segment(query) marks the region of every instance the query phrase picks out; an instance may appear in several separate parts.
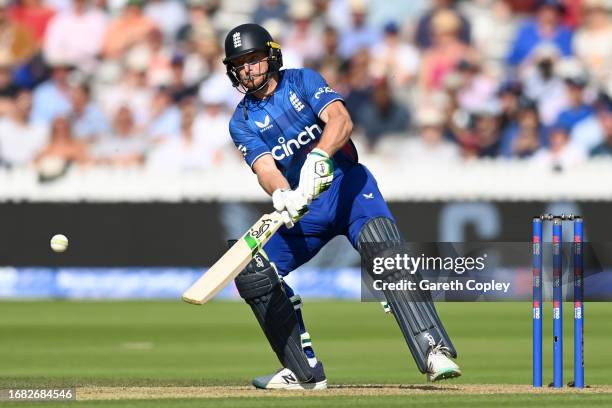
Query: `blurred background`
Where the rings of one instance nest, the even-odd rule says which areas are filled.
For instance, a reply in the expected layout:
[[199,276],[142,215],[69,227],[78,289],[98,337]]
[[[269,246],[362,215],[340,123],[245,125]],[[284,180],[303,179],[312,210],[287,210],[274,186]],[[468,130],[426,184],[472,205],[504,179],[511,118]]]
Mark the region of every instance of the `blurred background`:
[[[372,169],[407,239],[414,241],[529,241],[531,216],[545,212],[570,212],[584,215],[587,239],[605,241],[612,224],[608,216],[612,187],[612,0],[511,0],[437,1],[333,0],[0,0],[0,296],[55,298],[175,298],[225,250],[225,240],[241,235],[263,212],[271,211],[270,203],[229,138],[228,125],[231,113],[241,97],[224,74],[222,41],[230,28],[245,22],[262,23],[281,44],[285,68],[314,67],[343,95],[356,126],[353,138],[363,163]],[[288,278],[303,296],[359,298],[359,255],[342,239],[336,239],[305,267]],[[49,249],[49,238],[58,232],[67,235],[71,243],[67,253],[55,254]],[[237,297],[229,287],[222,296]]]

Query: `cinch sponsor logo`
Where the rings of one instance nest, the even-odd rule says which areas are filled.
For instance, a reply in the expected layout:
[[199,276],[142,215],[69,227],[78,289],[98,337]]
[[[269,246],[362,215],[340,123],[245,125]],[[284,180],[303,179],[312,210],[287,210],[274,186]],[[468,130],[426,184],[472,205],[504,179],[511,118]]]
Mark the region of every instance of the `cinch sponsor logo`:
[[320,99],[321,94],[328,93],[335,93],[335,91],[331,88],[328,86],[324,87],[320,87],[318,90],[314,95],[315,99]]
[[271,149],[271,153],[276,160],[280,160],[293,155],[295,151],[315,140],[322,132],[322,129],[316,124],[310,126],[306,126],[304,131],[303,131],[298,134],[296,139],[291,139],[287,141],[283,136],[278,139],[278,145]]

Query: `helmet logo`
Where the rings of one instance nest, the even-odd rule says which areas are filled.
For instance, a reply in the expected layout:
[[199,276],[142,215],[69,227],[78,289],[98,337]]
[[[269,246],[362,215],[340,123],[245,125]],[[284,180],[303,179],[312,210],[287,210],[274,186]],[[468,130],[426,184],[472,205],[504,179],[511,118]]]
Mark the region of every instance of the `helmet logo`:
[[232,36],[232,37],[234,48],[238,48],[238,47],[242,46],[241,36],[240,32],[235,32]]

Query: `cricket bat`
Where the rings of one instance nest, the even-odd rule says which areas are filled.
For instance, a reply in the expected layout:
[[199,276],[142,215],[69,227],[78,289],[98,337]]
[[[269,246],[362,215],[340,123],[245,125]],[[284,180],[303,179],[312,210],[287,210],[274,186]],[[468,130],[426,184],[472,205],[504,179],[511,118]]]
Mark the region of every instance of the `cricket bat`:
[[253,257],[269,240],[272,236],[283,224],[282,218],[280,212],[273,212],[262,216],[237,242],[194,283],[183,293],[182,299],[186,302],[198,305],[204,304],[214,297],[226,286],[246,267]]

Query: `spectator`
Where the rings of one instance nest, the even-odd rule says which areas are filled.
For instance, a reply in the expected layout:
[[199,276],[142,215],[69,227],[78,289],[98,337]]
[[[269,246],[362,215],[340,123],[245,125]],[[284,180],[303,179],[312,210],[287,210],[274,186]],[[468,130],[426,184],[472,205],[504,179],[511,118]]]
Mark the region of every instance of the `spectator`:
[[500,151],[501,141],[501,130],[499,126],[499,115],[501,112],[500,106],[496,100],[490,100],[472,112],[472,126],[465,131],[456,134],[462,147],[464,157],[469,158],[481,158],[485,157],[492,158],[498,157]]
[[171,80],[171,69],[170,65],[171,59],[171,51],[164,45],[162,32],[158,28],[153,28],[146,36],[145,40],[134,45],[126,54],[126,58],[137,60],[142,66],[146,66],[147,78],[147,83],[149,86],[156,87],[167,85]]
[[13,106],[13,101],[18,89],[13,80],[12,73],[12,66],[11,59],[7,54],[0,51],[0,118],[10,113]]
[[466,58],[462,58],[457,65],[456,70],[461,76],[461,87],[458,91],[458,101],[461,108],[468,111],[471,111],[484,104],[488,101],[494,98],[498,85],[492,77],[482,72],[480,64],[475,60],[473,61]]
[[58,173],[63,171],[72,164],[83,164],[87,162],[88,156],[86,144],[73,138],[70,127],[70,123],[66,117],[56,117],[51,124],[51,132],[49,144],[36,156],[35,162],[39,167],[43,169],[47,166],[51,166],[55,167],[58,162],[60,169]]
[[566,76],[564,79],[566,87],[566,99],[568,102],[568,107],[561,111],[557,119],[557,122],[571,131],[577,123],[593,115],[594,112],[592,107],[585,102],[584,90],[587,85],[588,81],[585,74],[579,72]]
[[263,24],[267,20],[274,19],[284,21],[287,16],[287,12],[288,8],[286,4],[283,0],[262,0],[254,11],[252,18],[253,22],[257,24]]
[[[41,45],[45,36],[48,24],[56,12],[46,5],[44,0],[17,0],[17,4],[10,9],[10,19],[27,27],[31,32],[33,34],[38,46]],[[0,0],[7,4],[8,0]]]
[[147,159],[147,167],[156,170],[160,170],[164,172],[175,172],[205,170],[211,167],[218,157],[215,157],[215,151],[210,148],[196,133],[194,129],[195,108],[194,104],[187,103],[183,105],[181,112],[181,118],[180,133],[176,137],[172,137],[165,140],[153,150]]
[[44,55],[48,61],[61,60],[76,66],[87,72],[92,72],[95,66],[97,57],[101,51],[104,38],[106,33],[107,21],[106,15],[100,10],[89,5],[88,0],[73,0],[73,9],[56,15],[50,22],[43,46]]
[[399,27],[395,22],[388,22],[384,28],[384,37],[382,41],[374,45],[370,52],[372,59],[370,66],[371,75],[375,77],[386,77],[393,78],[397,86],[405,86],[411,83],[417,76],[420,56],[416,48],[406,43],[400,38]]
[[572,144],[586,152],[594,152],[598,145],[605,144],[606,137],[609,130],[610,118],[612,110],[612,98],[604,92],[600,92],[594,104],[595,114],[577,124],[572,130],[570,139]]
[[106,117],[97,104],[91,98],[89,85],[83,82],[72,87],[70,95],[72,107],[72,111],[69,117],[72,123],[72,131],[73,135],[76,140],[88,143],[92,143],[97,140],[100,136],[110,133],[110,125]]
[[145,40],[147,36],[156,26],[153,20],[143,14],[142,8],[144,4],[144,0],[128,0],[127,4],[119,16],[109,25],[103,48],[104,54],[109,58],[116,58],[120,57],[132,46]]
[[173,104],[171,92],[166,87],[159,87],[154,96],[152,102],[150,117],[146,131],[146,135],[154,142],[159,142],[170,137],[177,136],[180,132],[181,114],[179,109]]
[[285,37],[282,45],[291,52],[298,54],[303,61],[314,61],[321,57],[323,50],[321,35],[317,28],[312,25],[311,21],[315,10],[313,4],[308,0],[298,0],[291,3],[289,10],[289,15],[291,19],[289,31]]
[[219,87],[203,87],[200,95],[203,106],[201,111],[196,115],[193,126],[194,137],[198,139],[199,143],[202,143],[211,154],[215,162],[219,162],[223,151],[229,148],[233,150],[233,146],[229,132],[228,124],[231,118],[226,109],[226,95],[224,89]]
[[197,84],[190,84],[186,82],[187,76],[185,73],[185,57],[181,54],[176,54],[172,57],[170,65],[171,73],[171,78],[167,88],[171,94],[174,103],[180,103],[184,99],[193,97],[197,95],[197,91],[198,89]]
[[524,67],[523,76],[524,90],[527,97],[536,101],[538,105],[538,109],[542,123],[547,126],[551,126],[555,121],[561,111],[565,109],[568,105],[566,97],[566,88],[563,79],[559,76],[557,68],[560,56],[556,47],[550,44],[543,44],[534,50],[530,63]]
[[0,0],[0,52],[2,52],[2,58],[13,64],[17,64],[22,63],[29,59],[38,49],[37,41],[32,33],[31,29],[22,23],[17,21],[13,21],[8,12],[9,0]]
[[559,52],[562,56],[570,56],[572,53],[572,31],[566,26],[561,21],[565,8],[561,0],[538,0],[535,13],[535,18],[526,22],[519,30],[507,59],[508,64],[517,66],[527,61],[533,51],[543,44],[551,44],[558,48]]
[[498,91],[497,96],[501,104],[500,127],[501,129],[505,129],[516,120],[519,109],[519,102],[523,91],[521,81],[508,80],[502,83]]
[[392,133],[398,133],[408,131],[410,117],[407,109],[402,105],[393,99],[387,78],[382,78],[375,81],[373,89],[371,101],[363,105],[359,116],[361,126],[364,130],[369,147],[373,148],[378,141],[387,134]]
[[569,129],[560,124],[555,124],[551,129],[549,135],[549,148],[540,148],[532,158],[533,163],[539,166],[546,167],[556,171],[562,171],[575,166],[584,162],[586,158],[586,153],[581,149],[569,143]]
[[166,40],[174,40],[178,31],[187,23],[187,11],[183,1],[177,0],[148,0],[144,9],[144,15],[152,20],[159,28]]
[[573,42],[574,51],[578,57],[587,67],[589,71],[599,83],[604,83],[612,78],[612,22],[608,14],[612,9],[612,3],[608,0],[583,0],[583,8],[585,16],[584,24],[580,27],[575,36]]
[[184,26],[180,28],[177,34],[177,39],[181,42],[192,41],[196,43],[203,39],[207,39],[215,35],[215,30],[208,5],[207,0],[187,0],[187,20]]
[[349,59],[358,51],[364,49],[369,49],[375,44],[380,41],[380,34],[378,30],[368,25],[366,19],[367,5],[365,0],[349,0],[351,21],[350,26],[344,30],[341,31],[339,47],[340,56],[345,59]]
[[113,122],[113,128],[110,135],[106,135],[98,140],[91,148],[91,155],[95,159],[96,163],[117,166],[137,166],[143,163],[148,147],[147,141],[143,134],[136,128],[133,116],[129,107],[125,106],[121,106],[118,110]]
[[423,60],[419,77],[419,86],[422,93],[426,94],[432,91],[441,89],[445,76],[452,72],[462,58],[471,58],[476,59],[475,51],[461,41],[459,34],[461,27],[461,21],[455,12],[448,9],[441,9],[434,14],[431,21],[433,37],[433,45],[425,51],[423,55]]
[[470,22],[454,8],[455,0],[434,0],[434,4],[432,8],[425,13],[419,20],[416,33],[416,44],[423,50],[434,46],[435,42],[436,30],[433,23],[433,18],[440,10],[451,11],[459,20],[456,30],[457,30],[457,38],[462,42],[466,44],[470,44]]
[[33,103],[32,120],[37,123],[41,123],[48,126],[57,116],[68,116],[72,108],[70,98],[71,87],[69,82],[69,78],[73,68],[72,64],[59,60],[50,62],[52,72],[51,78],[40,85],[36,88],[33,94]]
[[348,64],[348,71],[346,75],[347,88],[345,102],[347,108],[355,125],[360,127],[361,123],[360,115],[364,106],[369,103],[372,90],[371,78],[369,74],[369,62],[370,56],[368,50],[364,49],[355,54],[350,60]]
[[459,150],[455,144],[445,139],[444,130],[444,115],[437,110],[432,108],[421,108],[416,115],[416,123],[418,127],[418,137],[410,139],[407,143],[403,157],[408,162],[430,163],[431,165],[442,166],[452,162],[460,158]]
[[514,157],[523,158],[533,155],[538,149],[547,145],[546,140],[546,131],[544,127],[540,122],[536,103],[526,98],[521,98],[518,107],[518,112],[516,121],[512,122],[503,130],[500,148],[500,156],[510,158]]
[[8,116],[0,119],[0,163],[4,166],[12,167],[25,166],[32,162],[39,152],[43,149],[47,142],[48,138],[48,129],[45,125],[32,123],[30,120],[32,105],[32,95],[30,90],[22,89],[17,92],[13,108]]
[[118,107],[127,106],[134,117],[136,126],[140,128],[144,126],[149,119],[151,103],[153,95],[151,88],[147,85],[146,67],[141,60],[134,59],[126,61],[124,68],[123,76],[118,83],[114,83],[100,91],[98,95],[102,108],[106,116],[110,118],[115,117]]
[[608,103],[605,105],[601,105],[598,110],[597,117],[603,136],[604,140],[590,151],[590,155],[593,157],[598,156],[598,157],[603,156],[612,157],[612,103]]

